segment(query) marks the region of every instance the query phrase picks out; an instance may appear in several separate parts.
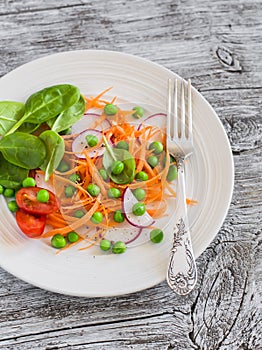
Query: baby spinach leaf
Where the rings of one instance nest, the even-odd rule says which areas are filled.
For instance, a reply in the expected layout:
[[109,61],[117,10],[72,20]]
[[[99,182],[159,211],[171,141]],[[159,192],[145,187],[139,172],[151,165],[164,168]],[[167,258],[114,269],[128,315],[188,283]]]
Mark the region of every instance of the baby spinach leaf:
[[54,131],[58,133],[70,127],[82,117],[85,111],[85,101],[82,95],[80,95],[80,97],[78,101],[74,104],[65,110],[61,113],[55,118],[47,122],[48,126]]
[[[108,143],[105,137],[103,137],[106,148],[106,151],[104,152],[103,159],[103,165],[108,175],[111,179],[111,180],[117,184],[126,184],[132,182],[134,178],[135,174],[135,170],[136,164],[134,159],[132,155],[127,151],[123,149],[112,148]],[[112,173],[112,167],[115,161],[117,161],[118,160],[124,163],[124,169],[120,174],[116,174]]]
[[45,131],[39,136],[41,140],[45,143],[46,151],[46,157],[44,161],[41,165],[40,167],[44,172],[45,170],[45,181],[49,181],[48,180],[54,171],[58,166],[63,157],[65,148],[64,141],[62,137],[55,132],[51,130],[46,130],[48,131]]
[[18,128],[19,133],[20,132],[29,133],[31,133],[38,129],[41,124],[36,124],[25,122]]
[[3,187],[15,189],[20,187],[22,182],[28,175],[28,170],[17,166],[10,163],[5,159],[1,153],[0,154],[0,185],[5,186]]
[[20,102],[8,101],[1,101],[0,104],[0,135],[5,135],[18,120],[23,116],[25,108],[24,104]]
[[20,132],[16,132],[10,135],[4,136],[0,141],[0,150],[7,161],[17,166],[27,169],[34,169],[39,167],[43,162],[45,158],[46,154],[46,150],[44,142],[39,138],[30,134]]
[[78,101],[80,96],[80,92],[78,88],[72,85],[68,84],[59,84],[61,85],[56,85],[45,88],[35,93],[28,98],[25,104],[25,112],[22,118],[10,129],[6,135],[10,134],[17,130],[25,121],[36,124],[40,124],[46,121],[55,117]]
[[26,102],[25,107],[26,108],[25,113],[27,117],[27,122],[36,123],[41,123],[57,115],[74,104],[79,100],[80,94],[79,89],[73,85],[65,84],[48,87],[30,96]]

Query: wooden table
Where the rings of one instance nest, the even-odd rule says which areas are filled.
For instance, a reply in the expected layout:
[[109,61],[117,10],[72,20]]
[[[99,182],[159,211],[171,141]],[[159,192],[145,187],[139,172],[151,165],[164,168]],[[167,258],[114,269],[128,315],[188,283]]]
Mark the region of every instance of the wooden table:
[[80,298],[58,295],[34,287],[23,282],[0,269],[0,350],[49,349],[89,349],[96,350],[137,349],[186,350],[190,349],[213,350],[262,350],[261,329],[261,262],[261,141],[262,93],[262,8],[260,0],[222,0],[214,2],[205,0],[135,0],[131,1],[109,0],[94,1],[86,0],[24,0],[1,0],[0,5],[0,76],[33,59],[56,52],[77,49],[109,49],[138,55],[163,65],[185,78],[191,78],[193,84],[212,105],[220,117],[231,143],[235,166],[235,186],[232,202],[225,222],[214,240],[197,261],[199,278],[196,289],[188,297],[179,297],[173,294],[164,282],[148,290],[125,296],[97,299]]

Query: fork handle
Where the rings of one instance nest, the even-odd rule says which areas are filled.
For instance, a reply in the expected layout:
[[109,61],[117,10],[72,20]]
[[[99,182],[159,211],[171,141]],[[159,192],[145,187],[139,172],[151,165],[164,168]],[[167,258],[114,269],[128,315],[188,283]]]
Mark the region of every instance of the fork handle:
[[174,238],[169,261],[167,275],[167,280],[168,284],[173,291],[180,295],[186,295],[191,292],[195,285],[197,280],[197,274],[196,263],[194,258],[190,234],[187,215],[186,193],[185,188],[184,159],[183,157],[178,157],[177,162],[178,173],[177,176],[177,197],[176,224],[174,228]]

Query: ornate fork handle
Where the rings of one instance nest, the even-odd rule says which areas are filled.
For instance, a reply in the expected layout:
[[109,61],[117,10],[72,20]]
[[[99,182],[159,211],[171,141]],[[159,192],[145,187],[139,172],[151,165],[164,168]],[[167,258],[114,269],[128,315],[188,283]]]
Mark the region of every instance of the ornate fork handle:
[[178,155],[177,160],[178,173],[177,180],[177,208],[176,215],[177,221],[174,230],[174,239],[169,262],[167,274],[167,281],[171,289],[179,295],[185,295],[191,292],[195,285],[197,280],[197,272],[195,260],[194,258],[187,216],[187,209],[185,187],[184,164],[184,158]]

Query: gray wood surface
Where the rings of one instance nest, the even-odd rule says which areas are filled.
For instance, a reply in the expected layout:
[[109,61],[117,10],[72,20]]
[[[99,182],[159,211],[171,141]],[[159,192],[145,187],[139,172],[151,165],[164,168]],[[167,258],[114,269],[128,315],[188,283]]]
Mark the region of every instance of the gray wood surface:
[[80,298],[58,295],[36,288],[21,281],[0,268],[0,350],[49,349],[75,349],[114,350],[118,349],[205,350],[262,350],[261,319],[261,205],[262,199],[261,168],[262,60],[262,6],[260,0],[220,0],[216,1],[200,0],[135,0],[131,1],[109,0],[45,0],[1,0],[0,5],[0,76],[28,61],[52,53],[75,49],[109,49],[135,54],[161,64],[186,78],[191,78],[194,85],[212,105],[218,114],[228,134],[234,156],[235,168],[235,186],[232,202],[226,219],[218,235],[197,261],[199,278],[195,291],[187,297],[176,297],[164,283],[147,290],[126,296],[97,299]]

